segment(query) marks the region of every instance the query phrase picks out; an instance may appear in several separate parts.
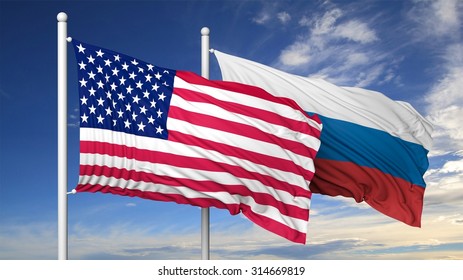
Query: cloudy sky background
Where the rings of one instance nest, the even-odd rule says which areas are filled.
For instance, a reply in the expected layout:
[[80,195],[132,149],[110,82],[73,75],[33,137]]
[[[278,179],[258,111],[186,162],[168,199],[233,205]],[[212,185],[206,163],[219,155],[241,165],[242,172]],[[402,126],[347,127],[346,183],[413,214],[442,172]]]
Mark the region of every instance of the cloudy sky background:
[[[463,0],[375,1],[73,1],[0,1],[0,259],[57,259],[56,100],[56,14],[63,10],[69,15],[68,34],[77,39],[121,52],[167,68],[189,70],[200,74],[200,29],[205,25],[211,29],[211,47],[227,53],[250,59],[297,75],[321,77],[340,86],[358,86],[382,92],[393,99],[407,101],[435,125],[434,145],[429,155],[430,167],[425,176],[427,184],[422,222],[422,228],[413,228],[380,214],[363,203],[357,204],[348,199],[314,195],[308,232],[308,245],[297,245],[264,231],[241,216],[230,216],[226,210],[211,209],[211,259],[463,259],[463,40],[462,36]],[[80,194],[69,197],[69,259],[200,259],[200,209],[191,206],[100,194]],[[78,116],[77,79],[74,56],[70,45],[68,49],[69,131],[69,191],[77,184],[78,164]],[[221,79],[220,72],[215,58],[211,56],[211,79]]]

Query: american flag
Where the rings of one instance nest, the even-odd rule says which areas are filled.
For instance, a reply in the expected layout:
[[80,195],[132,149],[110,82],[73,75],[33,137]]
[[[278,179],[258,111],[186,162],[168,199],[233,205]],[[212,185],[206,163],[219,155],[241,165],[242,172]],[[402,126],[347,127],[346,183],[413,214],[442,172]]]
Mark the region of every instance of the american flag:
[[316,116],[310,117],[291,100],[275,97],[258,88],[236,83],[207,80],[193,73],[162,68],[120,53],[83,43],[72,39],[77,60],[80,107],[80,175],[76,192],[102,192],[162,201],[169,201],[203,207],[215,207],[229,210],[232,215],[242,213],[253,222],[270,231],[295,242],[305,243],[311,196],[309,185],[314,173],[313,160],[320,145],[321,123]]

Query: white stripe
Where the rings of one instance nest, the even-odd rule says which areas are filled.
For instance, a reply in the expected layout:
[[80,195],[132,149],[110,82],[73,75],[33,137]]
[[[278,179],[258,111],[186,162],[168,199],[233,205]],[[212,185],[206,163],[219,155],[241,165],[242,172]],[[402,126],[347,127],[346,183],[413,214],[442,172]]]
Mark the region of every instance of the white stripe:
[[[281,115],[294,120],[305,122],[319,130],[321,129],[321,125],[315,122],[299,111],[287,105],[273,102],[260,98],[227,90],[221,89],[214,87],[194,84],[187,82],[176,76],[174,82],[174,88],[181,88],[206,94],[214,98],[224,101],[236,103],[243,105],[245,105]],[[236,98],[239,93],[239,99]]]
[[311,135],[297,131],[292,130],[284,126],[269,123],[261,119],[230,112],[216,105],[205,103],[187,101],[179,96],[174,94],[171,100],[171,107],[178,107],[185,110],[197,113],[210,115],[224,120],[254,126],[262,131],[276,136],[283,139],[299,142],[312,149],[318,150],[320,145],[320,140],[317,138]]
[[134,190],[140,190],[146,192],[153,192],[165,194],[178,194],[188,198],[211,198],[216,199],[226,204],[236,204],[240,203],[250,206],[253,212],[259,214],[286,225],[305,234],[308,222],[303,220],[287,216],[280,213],[278,209],[269,205],[263,205],[256,203],[252,197],[237,195],[231,195],[226,192],[198,192],[185,187],[173,187],[157,184],[141,182],[137,182],[132,180],[127,180],[114,178],[110,178],[103,176],[80,176],[79,180],[79,184],[88,184],[93,185],[100,184],[104,186],[119,187]]
[[225,54],[218,51],[214,51],[219,63],[223,79],[258,86],[277,96],[289,97],[297,102],[304,110],[313,112],[324,116],[349,122],[372,128],[379,129],[404,140],[422,145],[429,150],[432,143],[431,133],[433,125],[423,117],[406,102],[395,102],[379,92],[375,92],[358,88],[339,87],[320,79],[308,78],[289,74],[255,62]]
[[188,179],[200,182],[207,181],[212,181],[227,186],[240,185],[244,186],[252,192],[257,193],[264,193],[269,194],[277,200],[281,202],[299,207],[305,209],[309,209],[309,205],[306,197],[294,196],[287,192],[282,190],[275,189],[271,186],[264,185],[261,181],[244,178],[235,177],[227,172],[215,172],[199,169],[202,167],[194,168],[188,168],[150,162],[113,156],[96,154],[80,153],[80,165],[87,165],[106,166],[111,168],[124,169],[140,172],[144,172],[158,176],[168,176],[172,178],[184,179]]
[[213,162],[229,164],[235,166],[239,166],[248,171],[271,176],[278,180],[287,182],[295,186],[299,186],[305,190],[310,181],[305,180],[301,175],[276,169],[263,165],[254,163],[248,160],[242,159],[236,157],[224,155],[216,151],[209,150],[205,150],[199,147],[186,145],[185,144],[153,138],[134,135],[121,132],[112,131],[104,129],[86,128],[80,127],[80,141],[97,141],[120,145],[124,145],[128,147],[137,147],[135,148],[182,155],[186,157],[199,158],[205,158]]
[[261,141],[239,135],[205,127],[197,126],[185,121],[170,118],[167,122],[168,129],[177,131],[194,136],[199,134],[203,140],[204,139],[233,146],[243,150],[243,154],[246,158],[246,151],[254,152],[273,157],[290,161],[306,170],[310,171],[314,171],[314,164],[312,159],[308,157],[296,154],[291,151],[284,149],[279,145]]

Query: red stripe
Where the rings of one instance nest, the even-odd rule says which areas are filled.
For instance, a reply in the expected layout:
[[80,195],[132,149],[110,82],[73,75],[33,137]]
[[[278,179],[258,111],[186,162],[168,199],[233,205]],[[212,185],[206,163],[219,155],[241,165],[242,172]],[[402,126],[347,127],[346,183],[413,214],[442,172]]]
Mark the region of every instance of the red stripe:
[[320,193],[332,196],[340,195],[347,197],[352,197],[358,202],[364,201],[380,212],[386,215],[401,221],[411,226],[420,227],[423,204],[424,188],[413,184],[402,179],[388,174],[383,173],[377,169],[357,165],[350,162],[344,162],[315,158],[315,165],[316,173],[311,183],[310,188],[313,193]]
[[[175,194],[166,194],[150,192],[145,192],[138,190],[132,190],[115,187],[96,185],[83,185],[79,184],[77,187],[77,192],[99,192],[134,197],[159,201],[171,202],[175,202],[179,204],[187,204],[205,208],[208,207],[215,207],[221,209],[227,209],[233,215],[240,213],[240,209],[242,209],[244,215],[253,222],[267,230],[286,238],[294,242],[305,244],[306,240],[306,234],[293,229],[285,225],[266,217],[253,212],[250,207],[246,205],[230,204],[225,204],[215,199],[199,198],[188,199],[181,195]],[[308,218],[308,211],[307,212],[307,220]]]
[[[216,81],[206,79],[191,72],[181,71],[177,71],[175,75],[189,83],[213,87],[229,91],[233,91],[238,93],[256,97],[276,103],[286,105],[291,107],[299,111],[305,115],[308,116],[304,110],[293,100],[289,98],[281,97],[277,97],[258,87],[250,85],[227,81]],[[310,118],[321,125],[321,122],[317,115],[315,115],[310,117]]]
[[199,92],[178,88],[174,88],[174,93],[184,99],[193,102],[199,102],[217,105],[219,107],[226,109],[227,111],[262,120],[266,122],[290,128],[291,130],[296,131],[319,138],[321,133],[320,130],[310,126],[308,122],[304,121],[300,121],[285,117],[279,114],[269,111],[238,103],[225,101],[217,99],[209,95]]
[[269,175],[265,175],[255,172],[246,170],[238,166],[213,161],[209,159],[195,158],[158,151],[153,151],[141,149],[114,144],[100,142],[84,141],[80,141],[80,147],[81,153],[102,154],[113,156],[123,157],[136,160],[169,165],[176,167],[182,167],[217,172],[226,172],[236,177],[257,180],[263,184],[272,188],[285,191],[294,196],[299,196],[311,198],[311,192],[299,186],[288,183],[277,179]]
[[[247,205],[242,205],[242,213],[250,220],[263,228],[294,242],[304,244],[306,243],[306,234],[293,229],[284,224],[261,215],[252,211]],[[309,209],[306,213],[307,215],[304,220],[309,221]]]
[[[315,157],[317,151],[297,141],[288,140],[263,131],[254,126],[225,120],[220,118],[204,114],[191,112],[175,106],[171,106],[169,110],[169,118],[173,118],[183,120],[196,125],[206,127],[239,135],[277,145],[296,154],[308,157],[311,159]],[[304,125],[300,125],[301,128]]]
[[281,213],[288,216],[300,219],[307,219],[307,209],[302,208],[276,200],[274,196],[266,193],[259,193],[250,191],[245,185],[226,185],[211,181],[198,181],[190,179],[180,178],[174,178],[170,176],[157,175],[150,173],[131,170],[92,165],[80,165],[80,176],[88,175],[103,176],[110,178],[122,179],[127,180],[132,180],[138,182],[144,182],[163,185],[173,187],[185,187],[198,192],[225,192],[234,195],[240,195],[244,197],[252,197],[257,204],[273,206]]
[[225,144],[182,133],[175,131],[169,131],[169,141],[173,141],[202,148],[208,150],[216,151],[224,155],[236,157],[242,159],[248,160],[254,163],[270,167],[279,170],[293,173],[301,176],[309,182],[313,176],[313,171],[304,168],[298,165],[294,161],[279,158],[247,150],[242,149],[238,147]]

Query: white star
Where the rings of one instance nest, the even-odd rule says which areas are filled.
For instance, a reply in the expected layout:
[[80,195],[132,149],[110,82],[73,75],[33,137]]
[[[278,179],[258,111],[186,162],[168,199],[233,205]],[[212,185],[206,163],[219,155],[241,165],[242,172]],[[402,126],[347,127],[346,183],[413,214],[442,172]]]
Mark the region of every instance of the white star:
[[101,49],[98,51],[96,51],[97,57],[103,57],[104,53],[101,51]]
[[78,64],[80,67],[79,71],[80,70],[87,70],[85,69],[86,65],[83,61],[82,61]]
[[98,118],[97,116],[98,122],[98,123],[102,123],[103,124],[104,117],[101,116],[101,113]]
[[133,71],[130,75],[129,73],[129,78],[135,80],[136,75]]
[[138,67],[138,72],[141,73],[139,72],[144,73],[144,69],[140,67]]
[[89,55],[91,56],[87,57],[89,63],[90,63],[94,64],[95,58],[92,57],[92,55]]
[[138,62],[134,59],[134,60],[130,62],[134,65],[138,65]]
[[151,104],[150,108],[155,108],[156,106],[156,101],[155,103],[154,99],[149,103]]
[[120,55],[118,54],[116,55],[114,55],[114,60],[116,61],[120,61]]
[[114,76],[117,76],[119,71],[116,66],[112,71]]
[[89,100],[84,96],[80,99],[82,103],[81,104],[81,105],[86,104],[87,104],[87,100]]
[[98,89],[103,88],[104,88],[104,83],[100,80],[98,83],[97,81]]
[[146,89],[144,93],[143,91],[143,94],[144,98],[150,99],[149,98],[149,96],[150,94]]
[[119,79],[120,83],[120,85],[124,85],[126,80],[125,77],[123,77],[123,75],[121,79]]
[[145,106],[141,107],[140,108],[140,113],[142,113],[146,115],[147,109],[146,110]]
[[128,71],[129,64],[128,66],[128,63],[127,65],[125,61],[124,64],[122,66],[123,70]]
[[162,76],[158,71],[156,75],[155,73],[155,78],[159,80],[160,80],[160,79]]
[[135,122],[136,120],[136,119],[138,116],[134,111],[132,114],[132,118]]
[[84,122],[88,123],[88,116],[86,116],[85,112],[83,116],[81,116],[82,122],[83,124]]
[[111,62],[112,63],[109,59],[105,60],[104,59],[105,65],[106,66],[111,66]]
[[164,101],[164,100],[166,96],[165,97],[164,93],[159,94],[161,95],[157,95],[159,96],[158,100],[160,100]]
[[105,75],[105,79],[108,84],[110,77],[111,76],[108,76],[107,72]]
[[136,84],[136,88],[142,89],[143,83],[140,81],[139,80]]
[[83,47],[81,43],[80,45],[76,47],[80,50],[78,50],[79,54],[80,52],[85,53],[84,50],[87,49]]
[[156,82],[153,86],[152,84],[152,89],[153,91],[157,91],[159,87]]
[[92,86],[91,89],[89,89],[90,96],[95,96],[96,89],[95,91]]
[[122,92],[118,94],[118,100],[124,100],[125,97]]
[[159,108],[157,112],[156,112],[158,116],[157,117],[157,118],[161,118],[161,117],[163,113]]
[[97,109],[93,106],[93,103],[91,107],[89,107],[90,110],[90,114],[95,114],[95,110]]
[[126,106],[126,111],[131,111],[131,105],[129,104],[124,105]]
[[115,91],[117,87],[117,85],[113,82],[110,86],[112,91],[113,89]]
[[95,79],[96,74],[93,73],[93,71],[89,72],[91,73],[86,73],[89,75],[89,79]]
[[139,130],[144,131],[144,129],[146,125],[143,124],[143,122],[139,122],[141,123],[136,125],[138,125],[138,131],[141,131]]
[[112,113],[112,111],[109,106],[107,107],[109,108],[105,109],[106,113],[106,115],[111,115]]
[[115,119],[113,119],[113,126],[116,126],[117,124],[117,120]]
[[162,134],[162,133],[164,129],[162,128],[160,127],[162,126],[158,126],[156,129],[156,133],[158,134]]
[[81,87],[86,87],[87,80],[86,82],[83,77],[82,80],[79,81],[81,85]]
[[133,89],[134,88],[131,88],[130,84],[129,87],[126,88],[127,91],[130,95],[131,93]]
[[106,98],[111,100],[112,98],[112,96],[109,90],[108,92],[107,90],[106,94]]
[[154,124],[155,119],[154,118],[153,119],[151,115],[148,119],[148,123],[153,124]]
[[97,73],[99,73],[103,74],[103,69],[99,64],[97,68]]
[[131,121],[127,120],[125,121],[124,122],[125,128],[130,128],[131,123],[129,122]]
[[148,71],[152,71],[154,66],[152,64],[148,64],[147,67],[148,67]]
[[118,112],[117,110],[118,116],[118,118],[122,118],[123,116],[123,112],[120,108]]
[[133,103],[137,103],[138,105],[138,103],[141,99],[137,96],[139,95],[137,95],[133,97]]
[[98,102],[98,106],[103,106],[104,104],[104,99],[101,98],[101,97],[96,101]]
[[149,73],[148,75],[145,75],[146,81],[144,82],[151,82],[152,77]]

